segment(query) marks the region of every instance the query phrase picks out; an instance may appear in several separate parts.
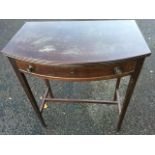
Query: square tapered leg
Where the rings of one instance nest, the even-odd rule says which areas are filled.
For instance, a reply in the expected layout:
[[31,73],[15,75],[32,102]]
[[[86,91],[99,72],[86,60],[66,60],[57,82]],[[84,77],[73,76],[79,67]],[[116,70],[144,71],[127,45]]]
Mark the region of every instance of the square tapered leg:
[[125,97],[122,108],[120,113],[118,122],[117,127],[117,131],[119,131],[121,127],[124,117],[126,113],[127,109],[128,106],[134,90],[136,83],[140,73],[142,67],[144,62],[144,58],[140,59],[138,59],[137,62],[135,70],[131,76],[129,82]]
[[39,119],[44,127],[46,127],[46,125],[41,113],[38,106],[34,96],[29,85],[27,80],[23,72],[22,74],[18,69],[18,68],[14,62],[14,60],[10,58],[9,59],[9,60],[14,70],[19,81],[25,92],[27,96],[30,101],[31,104]]

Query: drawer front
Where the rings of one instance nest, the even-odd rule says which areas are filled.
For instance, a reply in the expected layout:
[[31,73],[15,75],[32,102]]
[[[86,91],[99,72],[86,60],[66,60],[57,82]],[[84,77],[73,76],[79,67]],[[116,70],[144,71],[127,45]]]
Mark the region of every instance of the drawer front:
[[52,66],[36,64],[25,62],[21,62],[23,61],[16,60],[16,63],[19,69],[22,71],[36,75],[41,76],[53,77],[58,78],[76,78],[74,79],[83,78],[96,78],[103,77],[105,76],[110,78],[110,75],[113,79],[113,77],[120,76],[124,74],[128,74],[134,71],[135,65],[136,65],[136,61],[134,60],[129,60],[125,62],[113,63],[105,64],[99,63],[101,64],[95,64],[77,65],[66,65]]

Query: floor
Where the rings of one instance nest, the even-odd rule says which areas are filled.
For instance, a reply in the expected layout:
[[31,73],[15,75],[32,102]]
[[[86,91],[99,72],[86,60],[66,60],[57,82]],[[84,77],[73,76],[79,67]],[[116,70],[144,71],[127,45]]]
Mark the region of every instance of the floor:
[[[33,135],[37,134],[58,135],[70,134],[77,135],[100,135],[104,134],[108,135],[115,134],[128,135],[155,134],[155,61],[155,20],[137,20],[137,23],[143,34],[153,54],[146,60],[139,79],[127,112],[120,132],[116,132],[116,124],[118,117],[118,111],[116,106],[79,104],[50,104],[43,115],[49,127],[46,129],[41,125],[36,116],[14,73],[7,59],[0,53],[0,134],[29,134]],[[55,97],[73,98],[106,99],[111,99],[113,96],[115,80],[110,81],[90,82],[79,83],[77,82],[68,83],[70,82],[55,81],[51,81],[51,84]],[[0,51],[23,24],[25,20],[0,20]],[[37,101],[40,101],[42,95],[45,89],[44,84],[40,79],[34,78],[27,76],[28,79],[36,96]],[[120,91],[123,94],[127,86],[128,78],[122,78]]]

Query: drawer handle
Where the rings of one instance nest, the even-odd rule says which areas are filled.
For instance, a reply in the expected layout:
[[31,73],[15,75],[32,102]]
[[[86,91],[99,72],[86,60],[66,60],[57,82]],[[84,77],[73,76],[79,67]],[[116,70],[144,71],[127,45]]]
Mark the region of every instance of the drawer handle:
[[29,65],[27,69],[27,72],[30,73],[34,71],[34,69],[32,65]]
[[74,74],[76,72],[72,71],[71,70],[70,74]]
[[114,67],[114,73],[117,74],[121,74],[122,72],[121,68],[119,66],[115,66],[117,67]]

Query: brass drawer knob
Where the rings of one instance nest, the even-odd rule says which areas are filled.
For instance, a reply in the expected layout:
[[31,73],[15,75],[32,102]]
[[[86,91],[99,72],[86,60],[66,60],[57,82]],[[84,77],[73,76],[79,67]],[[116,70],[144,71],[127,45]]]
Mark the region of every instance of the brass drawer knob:
[[30,73],[34,71],[34,67],[31,65],[29,65],[27,69],[27,72]]
[[121,74],[122,73],[122,69],[118,66],[117,66],[115,67],[114,68],[114,74]]

